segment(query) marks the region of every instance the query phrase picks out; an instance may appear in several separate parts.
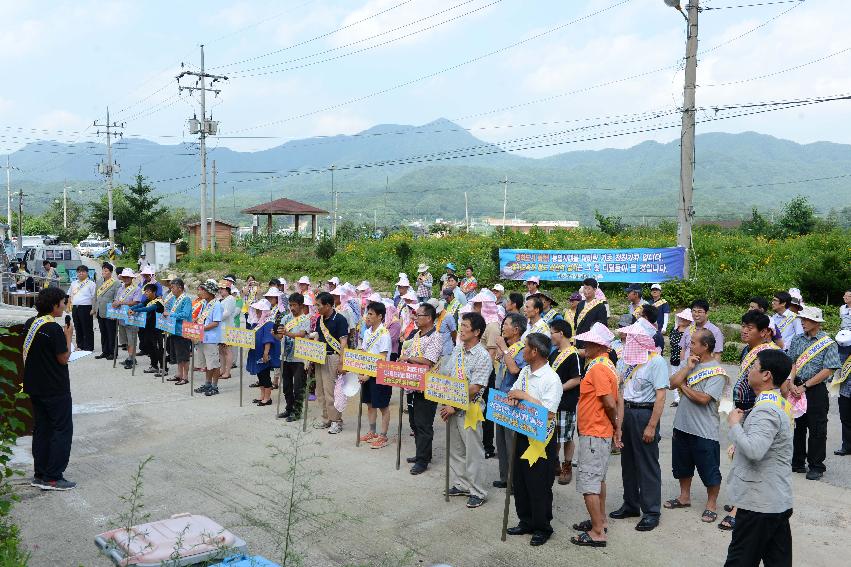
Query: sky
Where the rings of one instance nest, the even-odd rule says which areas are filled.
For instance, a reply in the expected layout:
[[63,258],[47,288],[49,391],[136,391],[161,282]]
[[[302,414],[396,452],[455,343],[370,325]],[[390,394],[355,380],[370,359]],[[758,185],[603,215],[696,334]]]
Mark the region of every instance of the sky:
[[[220,124],[219,145],[247,152],[276,146],[290,139],[356,133],[380,123],[423,125],[439,118],[452,119],[478,137],[539,156],[580,149],[627,147],[649,139],[667,142],[678,137],[677,116],[681,104],[686,27],[682,16],[659,0],[389,0],[325,1],[315,0],[168,2],[77,1],[63,2],[0,0],[5,26],[0,38],[0,155],[37,140],[81,141],[98,139],[92,121],[104,122],[107,106],[113,120],[124,123],[124,133],[168,145],[191,140],[185,120],[201,113],[197,95],[178,94],[175,76],[181,70],[200,70],[200,44],[205,44],[206,72],[229,77],[215,84],[221,94],[208,97],[207,109]],[[743,111],[713,110],[717,106],[851,94],[851,12],[840,0],[768,1],[766,6],[724,8],[760,0],[706,0],[699,18],[698,121]],[[700,124],[697,131],[756,131],[804,143],[824,140],[851,144],[851,101],[838,101]]]

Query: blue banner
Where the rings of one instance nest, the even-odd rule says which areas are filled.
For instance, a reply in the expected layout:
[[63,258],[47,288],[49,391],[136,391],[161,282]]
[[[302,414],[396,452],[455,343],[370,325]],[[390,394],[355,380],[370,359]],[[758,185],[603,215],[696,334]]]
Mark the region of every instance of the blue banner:
[[573,250],[538,250],[500,249],[500,278],[523,281],[533,276],[537,276],[543,281],[581,281],[586,278],[594,278],[601,282],[654,283],[674,279],[682,279],[684,266],[685,249],[680,247],[667,248],[599,249]]
[[546,408],[542,406],[522,401],[516,406],[509,405],[506,393],[490,388],[488,392],[486,418],[490,421],[539,441],[546,441],[547,435],[547,422],[548,412]]
[[179,335],[181,334],[177,331],[176,320],[174,317],[164,317],[164,315],[157,312],[155,320],[155,327],[169,334],[174,335]]

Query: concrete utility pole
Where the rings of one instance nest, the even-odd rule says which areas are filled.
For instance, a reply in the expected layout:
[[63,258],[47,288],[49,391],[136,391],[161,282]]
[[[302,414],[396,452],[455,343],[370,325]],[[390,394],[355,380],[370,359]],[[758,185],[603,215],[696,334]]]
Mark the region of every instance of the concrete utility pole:
[[99,172],[107,178],[108,186],[107,190],[108,200],[108,229],[110,245],[110,254],[114,254],[115,244],[115,232],[116,226],[113,214],[113,175],[120,170],[119,166],[113,162],[111,144],[113,135],[120,137],[123,136],[123,132],[112,132],[115,130],[124,128],[124,124],[119,124],[114,122],[110,122],[109,115],[109,111],[107,106],[106,117],[106,122],[103,124],[99,124],[95,121],[93,125],[98,128],[105,127],[105,132],[97,131],[98,135],[105,133],[107,142],[107,163],[101,163],[98,167]]
[[332,164],[330,167],[331,175],[331,183],[332,205],[332,216],[331,237],[334,238],[336,237],[337,222],[337,194],[335,190],[334,179],[335,165]]
[[67,230],[68,226],[67,211],[67,188],[68,190],[67,182],[65,179],[63,187],[63,228]]
[[506,226],[507,200],[507,190],[508,180],[506,175],[503,180],[504,190],[503,216],[502,221],[502,233],[504,234],[506,230]]
[[686,48],[684,93],[683,98],[681,140],[681,152],[680,201],[677,212],[678,223],[677,246],[685,248],[684,277],[689,278],[692,226],[694,212],[692,204],[694,176],[696,90],[699,0],[689,0],[687,7],[688,30]]
[[210,250],[214,254],[216,247],[216,163],[213,159],[212,166],[212,216],[211,227]]
[[[211,79],[211,87],[219,80],[228,80],[227,76],[208,74],[205,71],[204,46],[201,44],[201,63],[200,72],[182,71],[177,77],[179,94],[186,90],[192,93],[196,91],[200,92],[200,103],[202,117],[200,121],[195,117],[189,120],[189,126],[190,134],[199,134],[200,144],[201,165],[200,236],[199,250],[203,251],[207,249],[207,208],[206,203],[207,193],[206,170],[206,137],[216,135],[218,122],[206,118],[206,92],[211,92],[218,96],[222,90],[206,87],[206,79]],[[196,77],[196,86],[184,86],[179,84],[179,80],[186,76]],[[185,66],[181,62],[181,67]]]
[[23,199],[24,195],[21,188],[19,188],[18,193],[18,232],[16,246],[16,251],[20,253],[23,249],[22,243],[23,241],[22,218],[23,220]]
[[468,205],[468,201],[467,192],[464,192],[465,202],[465,220],[466,232],[469,232],[470,226],[469,220]]
[[6,176],[7,198],[7,225],[9,225],[11,231],[12,221],[12,212],[11,208],[12,204],[11,189],[10,175],[11,169],[10,162],[10,158],[7,154],[6,167]]

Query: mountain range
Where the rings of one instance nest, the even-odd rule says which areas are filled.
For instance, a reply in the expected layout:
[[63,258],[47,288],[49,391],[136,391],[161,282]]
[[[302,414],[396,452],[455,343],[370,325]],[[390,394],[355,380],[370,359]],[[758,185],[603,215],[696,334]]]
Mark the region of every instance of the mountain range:
[[[331,163],[342,218],[387,225],[420,217],[429,223],[438,217],[453,220],[463,218],[466,192],[470,217],[502,216],[504,191],[507,185],[507,215],[532,220],[579,220],[584,224],[592,223],[594,211],[621,216],[631,225],[674,217],[679,185],[679,142],[647,141],[629,148],[571,151],[542,158],[521,156],[479,139],[455,123],[442,119],[420,126],[384,124],[356,134],[294,140],[263,151],[240,152],[216,145],[215,137],[208,140],[208,170],[215,159],[217,170],[217,216],[244,224],[250,221],[239,209],[284,196],[330,210],[331,204]],[[698,218],[738,219],[749,216],[752,207],[774,212],[795,195],[807,195],[821,214],[851,204],[851,145],[823,142],[802,144],[753,132],[735,133],[705,133],[697,136],[694,205]],[[14,180],[34,196],[27,204],[36,211],[50,205],[65,183],[71,186],[70,198],[85,201],[100,195],[102,184],[95,167],[107,152],[103,144],[44,141],[27,145],[11,155],[12,164],[20,169]],[[163,144],[140,138],[126,138],[114,145],[114,158],[121,166],[120,182],[127,183],[141,170],[168,205],[184,207],[190,215],[196,211],[200,168],[197,143]],[[528,144],[542,143],[535,137]]]

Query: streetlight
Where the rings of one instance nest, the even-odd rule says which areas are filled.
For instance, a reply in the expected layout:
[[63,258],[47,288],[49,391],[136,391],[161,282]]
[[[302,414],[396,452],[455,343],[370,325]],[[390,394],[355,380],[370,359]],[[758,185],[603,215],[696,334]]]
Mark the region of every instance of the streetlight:
[[675,9],[680,12],[688,22],[688,18],[682,9],[681,4],[679,0],[664,0],[664,3],[668,6]]

